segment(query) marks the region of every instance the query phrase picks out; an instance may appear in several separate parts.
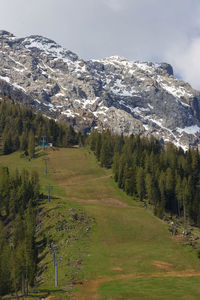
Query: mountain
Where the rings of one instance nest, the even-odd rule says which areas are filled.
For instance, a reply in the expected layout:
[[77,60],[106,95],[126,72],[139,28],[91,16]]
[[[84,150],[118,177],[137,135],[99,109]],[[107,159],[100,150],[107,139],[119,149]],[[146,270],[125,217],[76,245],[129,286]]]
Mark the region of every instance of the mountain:
[[152,134],[162,141],[171,141],[178,146],[182,146],[185,150],[189,146],[198,146],[200,139],[200,92],[195,90],[188,84],[173,75],[173,69],[168,63],[132,62],[122,57],[114,56],[100,60],[93,60],[85,61],[72,52],[65,49],[50,39],[36,35],[23,38],[18,38],[6,31],[0,31],[0,41],[1,45],[0,54],[0,96],[8,96],[13,99],[31,107],[54,119],[69,123],[81,131],[88,132],[94,128],[101,130],[108,128],[114,132],[128,134],[135,133],[148,136]]

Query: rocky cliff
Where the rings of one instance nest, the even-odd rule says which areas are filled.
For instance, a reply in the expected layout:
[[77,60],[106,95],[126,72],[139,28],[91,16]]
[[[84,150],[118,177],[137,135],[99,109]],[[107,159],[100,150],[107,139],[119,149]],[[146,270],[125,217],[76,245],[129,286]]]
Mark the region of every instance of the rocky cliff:
[[136,133],[148,136],[152,134],[163,141],[170,141],[185,148],[189,146],[197,146],[200,140],[200,92],[195,90],[187,83],[174,77],[172,67],[165,63],[158,64],[147,62],[132,62],[122,57],[115,56],[100,60],[94,60],[84,61],[75,54],[63,48],[52,40],[39,36],[31,36],[24,38],[18,38],[6,31],[0,31],[0,96],[6,95],[26,105],[30,106],[52,118],[73,124],[77,129],[88,132],[94,128],[101,130],[108,128],[114,132],[127,134]]

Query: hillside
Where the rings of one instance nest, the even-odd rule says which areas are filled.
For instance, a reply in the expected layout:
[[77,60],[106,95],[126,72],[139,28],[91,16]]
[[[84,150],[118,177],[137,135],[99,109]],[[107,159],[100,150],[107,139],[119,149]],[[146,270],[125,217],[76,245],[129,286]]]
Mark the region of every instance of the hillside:
[[35,35],[24,38],[18,38],[6,31],[0,31],[1,48],[0,55],[1,66],[0,75],[0,96],[7,96],[14,100],[34,108],[51,118],[72,124],[78,130],[89,132],[95,128],[100,130],[109,128],[113,132],[129,135],[133,133],[149,136],[153,134],[162,141],[171,141],[178,146],[187,149],[189,145],[198,147],[200,136],[200,93],[192,88],[189,84],[175,77],[173,73],[173,67],[166,63],[134,62],[118,56],[114,56],[100,60],[93,60],[85,61],[48,38]]
[[[38,240],[53,238],[59,249],[59,256],[62,260],[58,264],[58,273],[59,283],[58,288],[53,288],[54,282],[54,270],[52,262],[52,255],[47,245],[41,250],[39,268],[41,272],[38,279],[41,284],[37,287],[40,295],[54,294],[54,299],[67,299],[68,296],[78,300],[85,299],[144,299],[199,299],[200,291],[199,285],[200,263],[196,253],[192,248],[179,245],[176,240],[172,238],[168,230],[168,225],[153,215],[151,210],[143,208],[140,203],[133,200],[118,189],[112,178],[111,171],[101,168],[97,163],[93,155],[84,149],[56,149],[45,152],[48,158],[48,174],[44,177],[44,164],[41,156],[30,161],[24,158],[20,158],[20,152],[0,157],[0,162],[4,165],[8,165],[11,170],[27,168],[39,172],[41,184],[41,191],[47,195],[45,188],[49,185],[53,187],[51,202],[47,202],[47,197],[43,199],[38,217]],[[76,287],[78,291],[70,289]]]
[[83,140],[83,135],[77,134],[71,126],[66,126],[66,124],[60,124],[54,120],[45,117],[31,109],[17,103],[14,104],[9,98],[3,97],[0,102],[0,141],[1,149],[3,154],[8,154],[20,150],[25,152],[21,155],[29,156],[31,158],[34,156],[35,146],[40,145],[51,143],[52,145],[62,147],[66,147],[74,145]]

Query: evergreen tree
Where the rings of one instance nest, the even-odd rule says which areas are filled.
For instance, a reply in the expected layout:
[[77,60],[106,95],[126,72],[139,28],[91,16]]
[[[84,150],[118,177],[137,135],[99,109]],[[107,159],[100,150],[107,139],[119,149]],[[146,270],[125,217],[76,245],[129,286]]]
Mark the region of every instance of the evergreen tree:
[[20,150],[24,151],[26,155],[31,155],[32,158],[33,150],[33,136],[35,139],[35,144],[40,142],[41,135],[46,135],[49,142],[53,142],[54,146],[67,147],[77,144],[78,140],[78,135],[71,126],[69,127],[63,124],[60,124],[51,119],[46,118],[37,113],[35,113],[30,109],[22,106],[18,104],[14,104],[10,102],[0,102],[0,134],[2,137],[2,150],[3,154],[8,154],[20,149]]
[[165,174],[163,170],[160,174],[159,179],[158,185],[159,185],[160,196],[160,200],[161,204],[160,205],[162,210],[164,211],[164,210],[166,206],[166,189]]
[[122,188],[128,194],[133,195],[137,194],[142,201],[146,196],[150,204],[154,206],[154,211],[157,216],[163,217],[165,211],[172,214],[177,214],[180,216],[186,216],[192,222],[196,224],[200,224],[200,219],[199,215],[200,209],[200,183],[200,156],[198,150],[194,149],[190,149],[185,153],[181,148],[177,148],[171,143],[162,146],[155,138],[151,138],[141,137],[137,135],[132,135],[128,137],[118,136],[108,131],[103,131],[101,134],[94,130],[88,138],[88,144],[97,157],[100,161],[101,165],[108,168],[112,167],[115,180],[120,188]]
[[25,151],[27,151],[28,147],[28,140],[26,131],[24,131],[20,137],[20,150]]
[[96,143],[95,148],[94,152],[95,150],[95,154],[98,160],[100,160],[101,149],[102,145],[101,140],[101,135],[99,134],[97,134]]
[[7,235],[6,230],[5,230],[2,222],[0,220],[0,296],[3,295],[7,294],[9,292],[11,285],[11,274],[10,267],[11,269],[10,262],[10,251],[8,242],[6,237]]
[[139,167],[137,170],[136,182],[137,192],[137,193],[139,197],[140,201],[144,201],[143,200],[145,196],[145,180],[144,171],[142,167]]
[[105,137],[102,143],[101,151],[100,155],[100,159],[101,165],[102,166],[106,168],[110,168],[112,164],[112,154],[113,156],[112,146],[110,142],[109,137]]
[[28,153],[30,158],[33,158],[35,153],[35,140],[34,135],[32,131],[29,132],[28,143]]
[[3,151],[2,151],[4,155],[6,155],[12,153],[13,149],[12,139],[11,138],[11,134],[9,133],[5,134],[7,133],[4,133],[3,142],[3,148],[2,146]]

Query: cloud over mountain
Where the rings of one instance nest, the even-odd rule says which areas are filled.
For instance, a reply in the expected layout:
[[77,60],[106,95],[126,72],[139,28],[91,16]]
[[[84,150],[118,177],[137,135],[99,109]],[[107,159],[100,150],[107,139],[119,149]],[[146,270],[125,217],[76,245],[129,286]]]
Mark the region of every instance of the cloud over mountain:
[[176,72],[185,80],[189,81],[194,87],[200,89],[200,84],[197,79],[199,76],[198,53],[200,49],[200,23],[199,19],[200,7],[200,2],[196,0],[102,0],[41,0],[32,0],[28,1],[24,0],[7,0],[2,3],[0,12],[1,28],[13,32],[18,36],[26,36],[32,34],[38,34],[49,37],[75,52],[85,59],[94,58],[102,58],[114,55],[118,55],[126,57],[132,60],[152,61],[156,62],[167,61],[173,64]]

